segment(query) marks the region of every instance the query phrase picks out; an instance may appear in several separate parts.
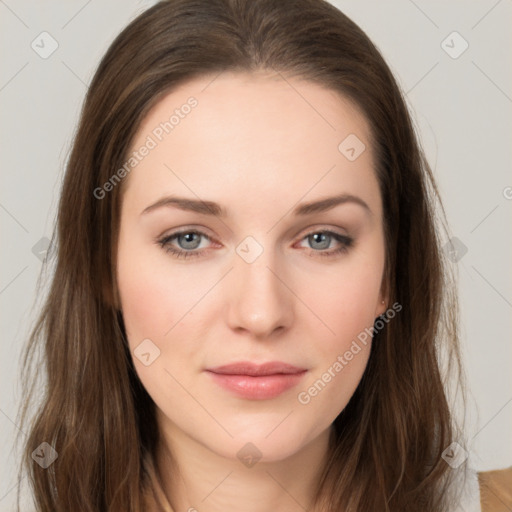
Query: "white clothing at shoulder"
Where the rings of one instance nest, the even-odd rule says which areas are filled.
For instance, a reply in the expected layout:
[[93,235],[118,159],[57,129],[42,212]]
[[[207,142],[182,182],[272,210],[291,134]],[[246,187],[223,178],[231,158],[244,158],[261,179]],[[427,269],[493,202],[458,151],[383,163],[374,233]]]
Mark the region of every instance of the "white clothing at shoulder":
[[453,512],[482,512],[480,498],[480,491],[478,477],[478,472],[472,468],[467,464],[465,464],[459,468],[453,470],[457,472],[457,481],[458,485],[456,490],[455,501],[456,505]]

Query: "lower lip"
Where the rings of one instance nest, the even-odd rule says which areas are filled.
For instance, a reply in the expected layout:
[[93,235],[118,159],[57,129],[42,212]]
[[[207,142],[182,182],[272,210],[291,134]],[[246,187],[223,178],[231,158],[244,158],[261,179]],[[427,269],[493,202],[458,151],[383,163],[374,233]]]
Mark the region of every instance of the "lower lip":
[[257,400],[262,400],[275,398],[287,390],[297,385],[307,371],[305,370],[301,372],[293,374],[279,374],[260,376],[237,375],[227,374],[219,374],[209,371],[208,372],[217,384],[243,398]]

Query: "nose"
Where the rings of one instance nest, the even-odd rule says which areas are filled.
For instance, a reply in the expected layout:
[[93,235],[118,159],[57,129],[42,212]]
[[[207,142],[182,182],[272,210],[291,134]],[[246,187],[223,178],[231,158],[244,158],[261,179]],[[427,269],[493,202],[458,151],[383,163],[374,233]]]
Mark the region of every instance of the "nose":
[[293,294],[290,290],[291,286],[283,272],[277,264],[271,250],[267,248],[253,263],[248,263],[235,254],[234,268],[230,275],[228,286],[229,290],[228,295],[227,322],[232,330],[250,333],[252,337],[262,340],[270,338],[287,329],[292,325],[294,313]]

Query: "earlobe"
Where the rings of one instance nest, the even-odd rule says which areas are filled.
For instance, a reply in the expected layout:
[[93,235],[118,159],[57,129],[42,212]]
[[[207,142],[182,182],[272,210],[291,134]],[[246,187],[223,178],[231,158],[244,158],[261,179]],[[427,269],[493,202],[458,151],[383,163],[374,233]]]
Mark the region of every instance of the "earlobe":
[[377,310],[377,315],[375,318],[376,321],[380,316],[382,316],[386,310],[386,302],[385,300],[381,300],[380,304]]
[[381,287],[379,295],[380,302],[379,303],[376,312],[376,317],[382,316],[386,311],[389,303],[388,290],[389,290],[388,283],[388,279],[385,272],[381,283]]

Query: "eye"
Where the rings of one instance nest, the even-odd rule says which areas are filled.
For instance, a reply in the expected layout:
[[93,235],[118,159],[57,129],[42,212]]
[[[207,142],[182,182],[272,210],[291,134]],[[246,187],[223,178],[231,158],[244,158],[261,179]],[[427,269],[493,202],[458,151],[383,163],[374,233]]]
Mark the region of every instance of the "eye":
[[[202,238],[212,241],[209,236],[203,232],[193,229],[179,231],[166,236],[157,241],[160,246],[167,252],[178,258],[186,259],[186,258],[202,256],[205,251],[204,247],[200,248]],[[332,257],[347,252],[352,245],[354,240],[350,237],[328,230],[320,230],[311,232],[302,238],[301,242],[307,240],[312,250],[308,251],[310,256]],[[338,243],[338,247],[327,251],[324,249],[329,249],[332,242]],[[177,246],[172,243],[176,242]]]
[[[196,230],[184,230],[166,236],[158,241],[161,247],[167,252],[172,254],[178,258],[186,258],[199,256],[203,254],[204,250],[196,251],[199,247],[202,237],[210,241],[210,238],[203,232]],[[177,247],[171,243],[175,239],[179,246]]]
[[[301,240],[307,241],[314,250],[310,252],[310,256],[317,255],[324,257],[333,257],[347,252],[349,248],[353,245],[353,238],[328,230],[312,231]],[[339,247],[326,251],[324,250],[328,249],[333,241],[337,243]]]

